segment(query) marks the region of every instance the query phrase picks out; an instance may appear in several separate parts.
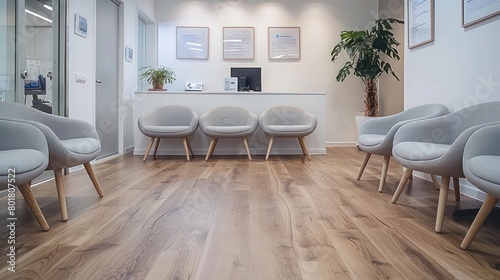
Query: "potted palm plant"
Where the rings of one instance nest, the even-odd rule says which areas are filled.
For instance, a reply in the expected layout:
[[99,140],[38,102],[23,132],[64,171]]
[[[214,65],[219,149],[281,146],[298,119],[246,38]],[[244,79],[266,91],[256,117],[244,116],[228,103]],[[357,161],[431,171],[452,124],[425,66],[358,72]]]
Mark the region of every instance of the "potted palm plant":
[[147,79],[147,82],[153,84],[153,89],[158,90],[163,90],[164,84],[172,83],[176,79],[175,74],[171,69],[161,66],[156,69],[150,66],[145,66],[139,70],[145,70],[138,76],[143,79]]
[[341,41],[335,46],[331,52],[331,61],[335,62],[338,58],[342,50],[346,51],[350,59],[339,71],[336,77],[337,82],[343,82],[351,73],[355,76],[360,77],[365,85],[365,116],[370,117],[379,115],[378,103],[377,82],[382,73],[392,74],[399,82],[399,79],[392,69],[390,63],[382,58],[380,54],[385,54],[388,58],[397,60],[401,59],[396,48],[400,43],[393,35],[391,23],[403,24],[403,21],[392,18],[376,20],[374,26],[369,30],[359,31],[361,30],[345,31],[340,32]]

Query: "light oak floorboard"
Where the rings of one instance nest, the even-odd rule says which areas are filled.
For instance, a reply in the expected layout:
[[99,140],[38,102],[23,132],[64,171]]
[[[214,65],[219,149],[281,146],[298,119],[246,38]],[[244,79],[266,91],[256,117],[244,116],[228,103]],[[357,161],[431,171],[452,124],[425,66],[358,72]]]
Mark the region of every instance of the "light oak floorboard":
[[[105,196],[99,199],[84,169],[64,176],[66,202],[70,218],[66,223],[61,221],[57,193],[53,179],[31,189],[51,229],[43,233],[23,198],[16,201],[16,273],[7,271],[7,238],[1,248],[0,279],[299,279],[500,279],[500,219],[492,216],[486,220],[468,250],[461,250],[460,245],[474,217],[453,217],[453,210],[479,208],[482,203],[465,196],[458,202],[450,195],[444,209],[444,225],[441,235],[434,232],[439,192],[431,183],[418,178],[408,182],[396,205],[389,202],[404,172],[396,161],[390,161],[384,193],[377,192],[384,157],[372,157],[364,172],[362,180],[355,180],[366,154],[354,148],[328,148],[326,155],[313,155],[311,161],[302,155],[281,156],[276,155],[265,161],[265,155],[255,155],[250,162],[246,156],[225,156],[206,161],[200,157],[187,162],[185,156],[159,156],[153,161],[142,162],[143,157],[124,155],[92,166]],[[9,212],[4,206],[0,211],[0,219],[6,220]],[[0,195],[0,205],[7,205],[6,192]],[[0,236],[8,236],[8,227],[0,227]]]

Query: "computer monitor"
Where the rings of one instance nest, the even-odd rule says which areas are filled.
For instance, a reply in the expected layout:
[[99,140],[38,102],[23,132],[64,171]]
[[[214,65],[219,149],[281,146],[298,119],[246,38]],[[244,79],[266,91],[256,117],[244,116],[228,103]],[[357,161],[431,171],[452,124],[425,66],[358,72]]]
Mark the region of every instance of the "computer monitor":
[[262,91],[261,80],[261,67],[231,67],[231,77],[238,77],[238,91],[251,91],[260,92]]

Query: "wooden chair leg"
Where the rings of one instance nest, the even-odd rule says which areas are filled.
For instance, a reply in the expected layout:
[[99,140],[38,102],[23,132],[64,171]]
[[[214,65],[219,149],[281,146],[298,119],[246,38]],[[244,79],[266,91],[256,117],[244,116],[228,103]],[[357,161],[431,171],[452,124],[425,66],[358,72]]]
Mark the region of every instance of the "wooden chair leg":
[[304,137],[299,137],[299,142],[303,150],[304,153],[308,158],[310,162],[311,158],[311,157],[309,153],[306,145],[304,139]]
[[273,144],[274,138],[274,136],[272,136],[269,143],[265,159],[267,161],[269,157],[271,149]]
[[243,139],[243,141],[247,154],[248,158],[251,162],[252,159],[249,147],[248,142],[245,136]]
[[154,136],[153,138],[152,136],[148,147],[143,159],[143,162],[145,162],[153,144],[155,140]]
[[84,164],[85,169],[91,180],[99,196],[99,197],[103,197],[103,192],[95,174],[91,165],[90,162],[88,162]]
[[440,184],[438,180],[436,175],[430,174],[432,180],[435,188],[437,190],[441,189],[440,188]]
[[193,151],[189,140],[188,137],[185,137],[188,148],[190,153],[193,157],[194,159],[194,155],[195,156]]
[[32,193],[30,188],[30,184],[25,184],[18,186],[18,188],[23,196],[34,215],[41,227],[43,231],[47,231],[49,230],[49,226],[39,206]]
[[207,161],[211,158],[213,151],[215,148],[217,140],[217,138],[213,138],[211,141],[210,145],[209,146],[205,160]]
[[379,186],[379,192],[382,193],[384,189],[387,173],[389,165],[390,160],[390,156],[384,156],[384,160],[382,170]]
[[391,202],[395,204],[401,194],[407,183],[412,174],[413,170],[409,168],[406,168],[406,169],[395,192],[393,196]]
[[449,188],[450,178],[449,176],[442,176],[440,191],[437,210],[436,219],[435,230],[437,233],[441,233],[443,224],[445,210],[448,193]]
[[371,156],[371,154],[370,153],[366,153],[365,158],[361,167],[358,173],[356,180],[360,180],[361,177]]
[[63,177],[62,169],[54,169],[54,173],[55,177],[57,192],[59,200],[59,204],[61,213],[61,217],[64,222],[68,220],[68,213],[67,209],[65,193]]
[[183,143],[185,151],[187,161],[190,161],[190,157],[189,150],[187,142],[188,141],[186,137],[183,138]]
[[153,159],[157,160],[156,159],[157,150],[158,150],[161,139],[162,138],[156,138],[156,143],[153,155]]
[[473,222],[460,246],[463,249],[468,249],[479,230],[482,225],[496,204],[500,200],[494,196],[488,195],[485,200]]
[[453,177],[453,182],[455,197],[456,201],[460,201],[461,200],[460,193],[461,195],[460,191],[460,187],[459,178],[455,177]]

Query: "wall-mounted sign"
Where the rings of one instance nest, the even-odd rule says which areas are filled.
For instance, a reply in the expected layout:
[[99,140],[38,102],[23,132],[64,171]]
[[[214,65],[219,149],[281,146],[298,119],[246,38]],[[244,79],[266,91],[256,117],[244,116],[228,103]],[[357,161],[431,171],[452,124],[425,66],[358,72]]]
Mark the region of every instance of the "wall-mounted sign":
[[209,27],[184,27],[178,26],[176,32],[177,30],[177,46],[176,51],[177,55],[177,59],[194,59],[207,60],[209,52]]
[[269,59],[274,60],[300,60],[300,27],[269,27],[268,32],[269,55]]

